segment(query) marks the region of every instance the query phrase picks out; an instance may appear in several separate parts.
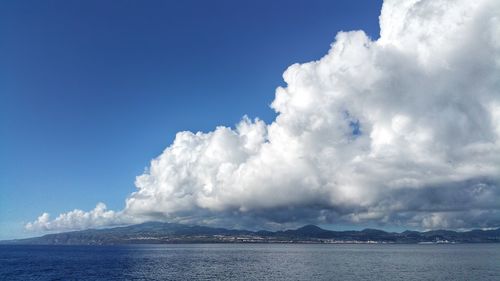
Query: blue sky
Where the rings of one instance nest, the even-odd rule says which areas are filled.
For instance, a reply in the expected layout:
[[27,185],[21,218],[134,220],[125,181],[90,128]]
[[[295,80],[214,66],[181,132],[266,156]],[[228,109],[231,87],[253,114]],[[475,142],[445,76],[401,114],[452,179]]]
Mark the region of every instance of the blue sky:
[[251,117],[258,117],[268,122],[274,119],[275,114],[269,107],[276,87],[283,84],[282,73],[290,64],[318,59],[325,54],[338,31],[362,29],[375,39],[379,33],[378,18],[382,1],[305,1],[59,1],[0,1],[0,76],[0,239],[25,236],[22,226],[45,211],[54,215],[77,208],[92,209],[98,201],[106,202],[110,209],[121,209],[128,194],[135,190],[134,180],[163,149],[169,145],[179,130],[208,131],[219,125],[233,126],[245,114]]

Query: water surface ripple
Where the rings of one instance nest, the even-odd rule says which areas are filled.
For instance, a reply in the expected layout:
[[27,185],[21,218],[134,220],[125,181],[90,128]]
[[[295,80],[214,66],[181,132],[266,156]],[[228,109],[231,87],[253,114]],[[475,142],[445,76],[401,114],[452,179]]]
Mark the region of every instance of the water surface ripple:
[[473,280],[477,281],[492,280],[500,280],[500,244],[412,245],[333,245],[289,244],[189,244],[187,245],[147,245],[111,246],[0,246],[0,280],[205,280],[394,280]]

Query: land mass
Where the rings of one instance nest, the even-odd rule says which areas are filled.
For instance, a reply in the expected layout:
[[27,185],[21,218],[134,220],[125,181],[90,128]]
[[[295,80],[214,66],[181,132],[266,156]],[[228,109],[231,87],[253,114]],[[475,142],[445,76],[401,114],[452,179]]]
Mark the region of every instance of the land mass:
[[374,229],[366,229],[359,231],[335,231],[323,229],[314,225],[307,225],[298,229],[282,231],[259,231],[239,230],[159,222],[149,222],[130,226],[101,229],[91,229],[53,234],[49,234],[39,237],[0,241],[1,244],[58,245],[109,245],[132,244],[157,244],[180,243],[333,243],[406,243],[410,244],[421,243],[429,244],[434,243],[500,243],[500,228],[489,230],[473,230],[465,232],[461,232],[446,230],[437,230],[421,232],[416,231],[390,232]]

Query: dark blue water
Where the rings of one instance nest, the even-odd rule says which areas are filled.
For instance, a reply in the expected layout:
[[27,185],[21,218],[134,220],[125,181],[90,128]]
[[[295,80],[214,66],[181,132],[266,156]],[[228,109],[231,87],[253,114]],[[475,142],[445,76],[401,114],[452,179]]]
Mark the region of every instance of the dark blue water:
[[473,280],[477,281],[490,280],[500,280],[500,244],[426,245],[337,245],[277,244],[196,244],[194,245],[145,245],[123,246],[0,246],[0,280]]

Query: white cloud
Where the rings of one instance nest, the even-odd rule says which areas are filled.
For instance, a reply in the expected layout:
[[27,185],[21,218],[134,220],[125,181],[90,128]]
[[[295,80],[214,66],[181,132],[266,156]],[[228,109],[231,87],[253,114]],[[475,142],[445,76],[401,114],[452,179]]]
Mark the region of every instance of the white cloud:
[[25,228],[28,230],[40,230],[44,231],[57,230],[68,230],[115,225],[122,224],[124,220],[127,222],[132,222],[131,218],[127,218],[123,214],[108,210],[104,203],[98,203],[94,209],[88,212],[77,209],[60,215],[53,220],[50,220],[50,216],[48,213],[44,213],[33,222],[26,224]]
[[278,223],[290,224],[307,222],[326,223],[362,223],[371,222],[429,228],[491,227],[500,225],[500,16],[500,2],[493,0],[385,0],[380,19],[382,36],[374,42],[361,31],[339,33],[328,54],[317,61],[289,66],[283,76],[287,86],[278,88],[272,107],[279,115],[271,124],[245,117],[235,128],[219,127],[208,133],[180,132],[162,154],[152,161],[148,171],[136,179],[137,190],[127,198],[125,209],[119,212],[108,211],[100,205],[90,212],[76,210],[62,215],[51,221],[46,213],[26,227],[30,229],[73,229],[152,219],[237,226],[255,225],[272,227]]

